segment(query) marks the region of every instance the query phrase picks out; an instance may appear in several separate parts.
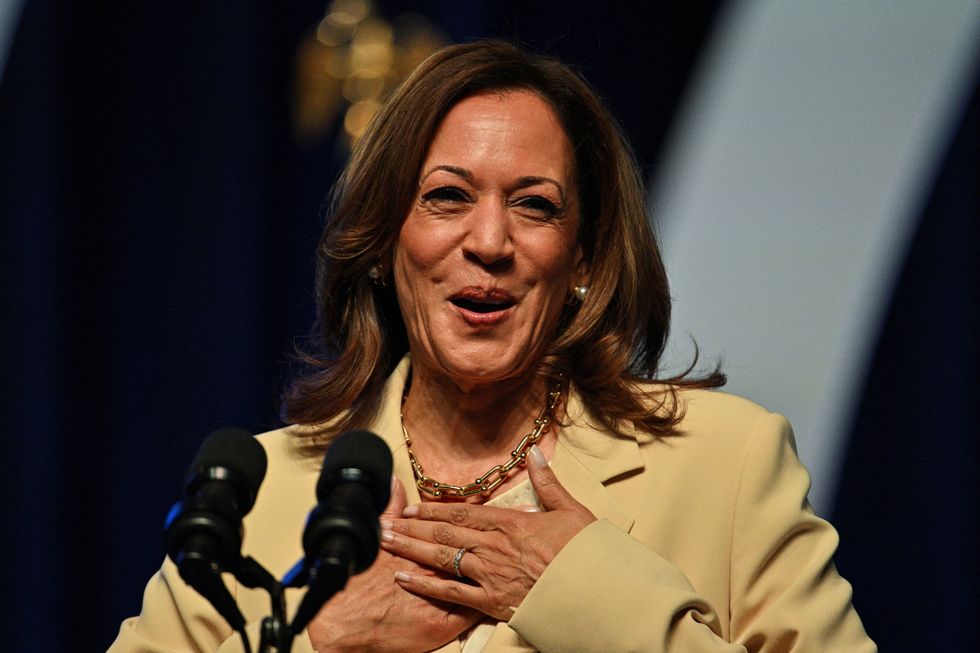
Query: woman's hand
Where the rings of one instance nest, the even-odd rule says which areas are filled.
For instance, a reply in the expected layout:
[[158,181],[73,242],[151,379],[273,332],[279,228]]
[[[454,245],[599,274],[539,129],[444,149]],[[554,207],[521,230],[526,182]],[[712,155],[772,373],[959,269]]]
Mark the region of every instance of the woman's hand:
[[[313,647],[318,653],[331,653],[337,651],[430,651],[444,645],[483,617],[477,610],[420,596],[407,591],[393,580],[396,572],[422,577],[437,577],[437,573],[382,550],[369,570],[351,578],[343,591],[331,598],[306,628]],[[392,498],[381,519],[388,520],[400,514],[406,505],[405,490],[396,479],[392,488]]]
[[[546,511],[538,513],[468,504],[447,504],[429,503],[408,507],[402,514],[418,519],[396,519],[383,521],[382,545],[387,551],[444,573],[435,575],[400,569],[394,576],[400,586],[418,595],[473,608],[502,621],[508,620],[554,557],[575,535],[596,518],[587,508],[575,500],[561,485],[536,445],[529,456],[528,472],[533,486]],[[470,582],[445,575],[455,575],[454,560],[460,548],[467,549],[459,562],[459,572]]]

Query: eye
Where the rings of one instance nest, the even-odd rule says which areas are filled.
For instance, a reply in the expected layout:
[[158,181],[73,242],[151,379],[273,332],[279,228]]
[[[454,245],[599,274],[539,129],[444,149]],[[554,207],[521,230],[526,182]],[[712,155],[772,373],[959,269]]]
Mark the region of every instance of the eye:
[[450,186],[444,186],[428,191],[422,195],[422,200],[428,202],[461,202],[470,200],[468,196],[461,188]]
[[545,217],[554,217],[560,215],[562,211],[560,207],[552,201],[542,196],[527,196],[516,201],[515,205],[534,215]]

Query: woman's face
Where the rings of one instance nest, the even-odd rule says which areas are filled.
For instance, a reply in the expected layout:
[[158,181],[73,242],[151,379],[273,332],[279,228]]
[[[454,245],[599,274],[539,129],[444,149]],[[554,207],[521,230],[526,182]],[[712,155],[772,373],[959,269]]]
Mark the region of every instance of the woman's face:
[[571,287],[588,280],[577,238],[579,211],[571,146],[555,114],[539,96],[527,91],[475,94],[452,107],[438,129],[422,166],[416,198],[400,230],[393,263],[396,289],[415,364],[450,378],[463,389],[518,376],[536,363],[550,340]]

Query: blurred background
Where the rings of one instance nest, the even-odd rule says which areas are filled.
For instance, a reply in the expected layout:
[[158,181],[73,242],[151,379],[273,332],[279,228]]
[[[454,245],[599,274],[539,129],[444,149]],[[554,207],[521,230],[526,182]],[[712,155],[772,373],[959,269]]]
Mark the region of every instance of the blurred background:
[[328,189],[377,104],[418,61],[442,44],[489,36],[511,39],[572,64],[598,89],[631,138],[651,191],[651,214],[662,237],[676,300],[674,331],[665,365],[676,370],[691,359],[693,337],[706,360],[722,360],[732,389],[790,418],[814,482],[810,500],[842,533],[837,565],[855,587],[854,602],[881,650],[980,651],[980,531],[978,527],[980,290],[977,119],[979,5],[971,1],[789,3],[764,0],[668,3],[483,1],[79,2],[75,0],[0,0],[0,354],[2,377],[3,604],[6,647],[21,651],[105,650],[123,618],[138,613],[143,586],[162,560],[162,523],[203,436],[223,424],[263,431],[278,426],[279,394],[289,375],[289,351],[313,323],[313,259]]

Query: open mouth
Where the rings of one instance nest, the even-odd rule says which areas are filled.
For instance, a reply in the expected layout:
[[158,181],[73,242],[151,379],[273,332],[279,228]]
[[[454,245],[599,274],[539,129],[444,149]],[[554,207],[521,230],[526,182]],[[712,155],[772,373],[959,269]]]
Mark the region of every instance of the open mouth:
[[488,317],[499,315],[505,312],[517,303],[516,299],[508,292],[498,288],[488,288],[472,286],[464,288],[449,298],[450,303],[475,317],[480,315]]
[[458,307],[475,313],[486,314],[504,310],[514,305],[514,301],[490,299],[483,299],[479,300],[456,297],[450,301]]

